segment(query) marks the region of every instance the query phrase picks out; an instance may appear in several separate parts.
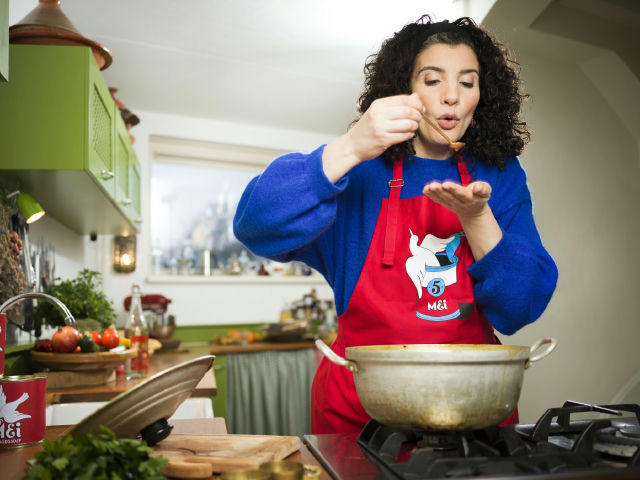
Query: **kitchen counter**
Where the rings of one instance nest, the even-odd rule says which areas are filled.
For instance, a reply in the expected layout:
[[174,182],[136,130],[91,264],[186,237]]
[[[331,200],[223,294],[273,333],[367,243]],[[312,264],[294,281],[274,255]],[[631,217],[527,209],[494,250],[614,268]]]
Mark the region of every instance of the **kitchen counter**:
[[[39,445],[27,447],[0,449],[0,469],[3,480],[17,480],[21,479],[28,460],[32,458],[36,452],[43,448]],[[174,429],[172,433],[183,434],[222,434],[226,433],[226,426],[223,418],[213,418],[211,419],[173,420]],[[301,462],[305,464],[318,465],[322,467],[304,444],[299,450],[290,455],[286,460]],[[45,438],[52,440],[63,434],[70,427],[64,426],[47,427]],[[330,476],[323,470],[318,480],[331,480]],[[211,478],[218,478],[217,475]]]
[[[117,375],[115,379],[100,385],[81,387],[57,388],[47,388],[46,404],[75,402],[108,401],[123,392],[142,382],[145,378],[128,380],[122,375]],[[162,350],[157,351],[149,357],[149,377],[159,372],[183,362],[209,354],[210,346],[206,344],[187,344],[178,350],[162,352]],[[217,388],[214,374],[210,369],[204,376],[193,392],[191,396],[196,397],[211,397],[217,395]]]
[[215,345],[211,346],[210,351],[211,354],[220,354],[218,355],[237,353],[246,353],[270,351],[285,351],[306,349],[311,348],[315,348],[315,343],[310,340],[308,341],[284,342],[256,342],[245,345]]

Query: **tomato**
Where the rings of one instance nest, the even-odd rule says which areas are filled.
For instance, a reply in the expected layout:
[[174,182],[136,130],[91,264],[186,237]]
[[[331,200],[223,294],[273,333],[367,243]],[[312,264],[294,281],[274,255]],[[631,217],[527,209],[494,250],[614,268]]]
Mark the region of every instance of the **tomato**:
[[102,344],[105,348],[110,349],[117,347],[119,344],[119,334],[115,328],[108,328],[102,331]]
[[63,353],[70,353],[74,351],[78,345],[81,336],[80,332],[73,327],[69,326],[65,326],[63,327],[59,327],[52,337],[52,346],[54,352]]
[[76,348],[74,349],[72,353],[81,353],[82,351],[81,352],[81,348],[80,346],[76,346]]
[[101,344],[102,346],[102,337],[100,333],[96,331],[92,331],[91,330],[90,335],[94,343],[95,344],[100,346]]

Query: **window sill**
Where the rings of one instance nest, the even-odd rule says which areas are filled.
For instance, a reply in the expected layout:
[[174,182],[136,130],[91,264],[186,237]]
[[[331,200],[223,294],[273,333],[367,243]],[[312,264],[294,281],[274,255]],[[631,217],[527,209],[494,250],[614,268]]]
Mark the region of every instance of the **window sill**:
[[157,274],[149,275],[145,278],[147,283],[169,284],[240,284],[266,285],[283,284],[321,285],[326,283],[325,279],[320,275],[316,273],[308,276],[298,276],[276,275],[263,276],[253,275],[221,275],[221,274],[209,276],[199,275],[185,275]]

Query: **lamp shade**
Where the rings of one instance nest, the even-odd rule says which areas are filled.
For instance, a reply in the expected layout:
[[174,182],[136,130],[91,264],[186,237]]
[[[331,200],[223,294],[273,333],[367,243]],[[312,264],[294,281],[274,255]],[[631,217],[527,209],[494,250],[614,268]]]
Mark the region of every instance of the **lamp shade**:
[[20,192],[17,197],[16,203],[19,210],[22,214],[26,220],[26,223],[29,224],[34,222],[41,218],[45,213],[44,209],[41,206],[32,196],[26,193]]

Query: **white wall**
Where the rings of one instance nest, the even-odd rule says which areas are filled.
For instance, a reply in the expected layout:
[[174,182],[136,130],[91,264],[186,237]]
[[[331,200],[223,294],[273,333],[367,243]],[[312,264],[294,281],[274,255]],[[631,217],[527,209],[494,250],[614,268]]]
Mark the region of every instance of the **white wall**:
[[[76,276],[79,271],[83,269],[87,259],[85,253],[85,239],[81,236],[66,227],[50,216],[45,214],[41,219],[29,226],[29,236],[32,247],[39,245],[42,240],[45,246],[55,245],[55,276],[65,279]],[[46,212],[46,205],[44,207]]]
[[560,274],[558,287],[549,307],[540,320],[511,337],[502,338],[505,343],[529,345],[542,336],[554,336],[559,345],[553,354],[526,372],[520,407],[522,421],[534,421],[547,407],[556,406],[569,399],[590,403],[608,403],[640,369],[640,349],[636,346],[640,333],[640,302],[638,274],[640,267],[640,252],[637,247],[640,230],[639,201],[640,197],[638,131],[632,132],[578,65],[551,60],[525,52],[518,52],[526,87],[533,97],[526,108],[526,118],[534,135],[522,158],[534,199],[534,213],[543,241],[556,260]]

